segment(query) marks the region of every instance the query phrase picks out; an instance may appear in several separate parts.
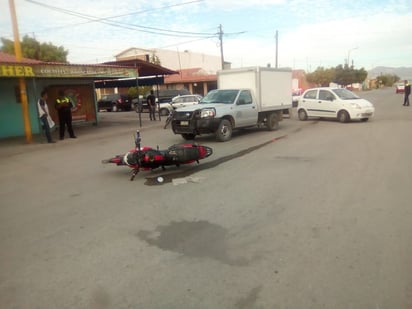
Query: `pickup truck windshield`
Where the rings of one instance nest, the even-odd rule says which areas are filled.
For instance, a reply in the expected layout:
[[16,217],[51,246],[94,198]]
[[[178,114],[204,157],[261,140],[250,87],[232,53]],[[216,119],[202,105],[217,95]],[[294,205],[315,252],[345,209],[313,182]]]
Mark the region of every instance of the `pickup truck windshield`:
[[211,90],[200,102],[200,104],[219,103],[229,104],[233,104],[238,94],[239,90]]

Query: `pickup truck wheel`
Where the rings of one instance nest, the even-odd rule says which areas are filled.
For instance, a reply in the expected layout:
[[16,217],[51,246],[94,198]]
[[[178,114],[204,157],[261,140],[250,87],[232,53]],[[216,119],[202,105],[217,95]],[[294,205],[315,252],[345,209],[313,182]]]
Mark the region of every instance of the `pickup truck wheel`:
[[306,111],[304,109],[300,109],[302,110],[299,110],[298,114],[299,120],[303,121],[307,120],[308,117]]
[[267,118],[266,125],[269,131],[277,130],[279,128],[279,124],[276,113],[270,113]]
[[194,140],[195,138],[195,134],[181,134],[182,137],[186,140]]
[[220,123],[218,128],[216,132],[215,131],[216,138],[218,141],[223,142],[230,140],[232,135],[232,127],[230,121],[223,119]]

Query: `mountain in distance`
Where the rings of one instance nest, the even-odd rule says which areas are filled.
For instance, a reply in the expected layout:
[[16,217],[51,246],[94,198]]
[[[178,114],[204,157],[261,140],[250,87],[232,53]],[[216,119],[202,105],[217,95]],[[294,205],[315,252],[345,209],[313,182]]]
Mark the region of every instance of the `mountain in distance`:
[[381,75],[397,75],[402,80],[406,79],[408,80],[412,80],[412,67],[392,67],[378,66],[368,71],[368,77],[369,79],[373,79]]

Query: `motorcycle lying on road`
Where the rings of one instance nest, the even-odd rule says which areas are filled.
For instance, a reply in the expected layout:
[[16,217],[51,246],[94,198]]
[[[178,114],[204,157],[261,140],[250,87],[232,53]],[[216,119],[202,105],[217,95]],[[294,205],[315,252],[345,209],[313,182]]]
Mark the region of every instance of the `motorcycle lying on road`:
[[171,165],[179,166],[182,164],[189,164],[195,162],[199,163],[199,160],[209,157],[213,152],[212,148],[206,146],[188,143],[184,144],[176,144],[171,146],[165,150],[154,149],[150,147],[141,147],[141,137],[138,129],[134,137],[135,143],[135,148],[124,154],[117,155],[108,159],[102,160],[103,164],[113,163],[119,166],[129,166],[132,170],[131,181],[133,181],[135,177],[141,169],[146,170],[152,170],[161,167],[164,171],[166,166],[173,166]]

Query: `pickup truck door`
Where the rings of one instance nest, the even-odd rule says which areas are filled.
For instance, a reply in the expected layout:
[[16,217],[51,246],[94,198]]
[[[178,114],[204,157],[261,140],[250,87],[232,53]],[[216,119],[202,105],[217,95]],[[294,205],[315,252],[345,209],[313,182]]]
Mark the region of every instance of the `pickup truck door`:
[[257,122],[258,113],[255,102],[254,102],[251,94],[249,90],[242,90],[239,95],[237,100],[234,106],[235,111],[234,115],[236,127],[242,127],[255,125]]

